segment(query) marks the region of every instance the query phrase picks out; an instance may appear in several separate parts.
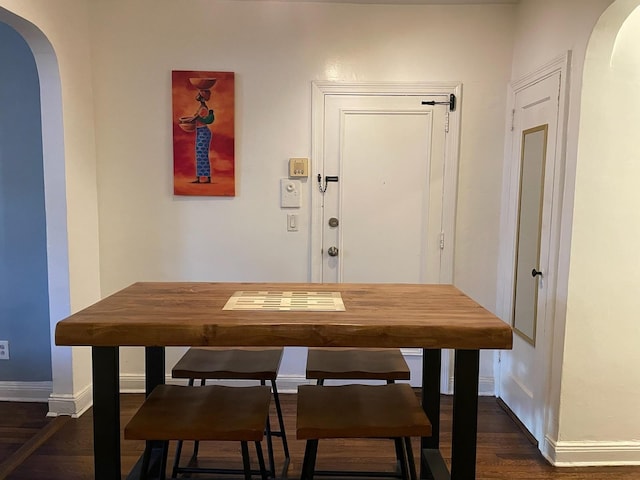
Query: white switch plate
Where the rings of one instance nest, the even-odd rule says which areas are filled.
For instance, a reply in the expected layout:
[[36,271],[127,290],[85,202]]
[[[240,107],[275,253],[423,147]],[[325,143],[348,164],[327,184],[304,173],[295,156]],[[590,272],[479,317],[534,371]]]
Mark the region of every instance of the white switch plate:
[[298,214],[287,214],[287,231],[293,232],[297,232],[298,230],[298,223],[299,219]]
[[299,208],[301,205],[301,196],[300,192],[301,188],[301,182],[298,180],[285,179],[281,179],[281,207],[286,208]]

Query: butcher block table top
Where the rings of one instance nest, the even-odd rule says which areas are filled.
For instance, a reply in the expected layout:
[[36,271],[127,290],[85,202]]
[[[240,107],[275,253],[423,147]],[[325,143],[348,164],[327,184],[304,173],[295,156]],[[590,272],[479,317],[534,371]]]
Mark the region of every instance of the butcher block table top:
[[[304,346],[317,347],[404,347],[468,349],[510,349],[512,345],[512,328],[452,285],[375,284],[259,283],[200,283],[180,282],[152,283],[145,282],[134,284],[57,323],[55,338],[57,345],[82,346]],[[222,310],[235,292],[339,292],[345,311],[287,310]]]

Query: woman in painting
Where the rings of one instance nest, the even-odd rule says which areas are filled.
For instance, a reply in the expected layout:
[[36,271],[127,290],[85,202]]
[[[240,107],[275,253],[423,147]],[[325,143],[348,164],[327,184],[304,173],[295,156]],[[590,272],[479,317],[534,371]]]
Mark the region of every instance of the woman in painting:
[[[206,102],[210,99],[211,93],[210,89],[200,89],[196,99],[200,104],[197,111],[193,116],[192,120],[196,125],[195,156],[196,164],[196,179],[191,183],[211,183],[211,166],[209,156],[209,152],[212,135],[208,125],[214,122],[214,114],[213,110],[209,108]],[[202,177],[206,177],[205,181],[201,182]]]

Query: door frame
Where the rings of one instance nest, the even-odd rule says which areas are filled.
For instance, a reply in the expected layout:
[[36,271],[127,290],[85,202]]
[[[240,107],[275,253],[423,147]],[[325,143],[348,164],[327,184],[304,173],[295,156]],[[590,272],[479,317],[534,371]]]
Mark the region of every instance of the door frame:
[[[555,74],[560,74],[560,85],[558,103],[557,134],[554,149],[555,161],[553,175],[552,192],[545,191],[543,203],[551,202],[549,237],[540,239],[540,245],[545,245],[549,252],[549,263],[545,277],[545,285],[543,295],[545,306],[542,315],[544,325],[538,324],[538,329],[542,329],[540,340],[535,347],[541,349],[543,364],[539,367],[543,373],[538,388],[542,389],[536,407],[544,413],[537,419],[533,434],[542,449],[549,431],[552,412],[544,405],[550,405],[552,369],[552,355],[554,351],[554,331],[556,308],[558,296],[558,276],[561,224],[563,208],[563,198],[565,179],[566,147],[566,135],[569,92],[569,74],[571,58],[571,51],[567,52],[512,83],[508,87],[507,116],[505,135],[504,166],[500,239],[501,241],[498,268],[497,302],[498,316],[511,325],[513,307],[517,219],[518,215],[519,175],[519,159],[512,158],[513,147],[520,139],[519,132],[514,131],[516,94]],[[500,350],[494,355],[495,388],[497,397],[501,397],[501,385]]]
[[[312,81],[312,164],[310,181],[311,195],[310,230],[310,281],[316,283],[322,281],[322,238],[323,228],[321,214],[323,197],[318,188],[316,179],[318,174],[323,174],[324,164],[324,147],[325,101],[327,96],[332,95],[369,96],[373,95],[388,96],[442,96],[443,100],[453,94],[456,98],[456,109],[450,112],[447,106],[440,106],[449,112],[448,121],[448,129],[445,140],[442,215],[442,232],[444,240],[444,248],[442,249],[439,282],[445,284],[453,284],[455,232],[455,223],[460,136],[460,114],[462,103],[462,84],[458,82],[348,82]],[[441,392],[449,394],[453,392],[453,356],[449,350],[442,350]],[[410,356],[422,356],[422,349],[403,349],[403,354]]]

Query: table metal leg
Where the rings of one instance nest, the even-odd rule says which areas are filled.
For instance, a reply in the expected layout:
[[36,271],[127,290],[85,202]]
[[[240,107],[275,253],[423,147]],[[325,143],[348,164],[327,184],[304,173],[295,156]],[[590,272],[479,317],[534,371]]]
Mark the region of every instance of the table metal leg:
[[146,395],[147,397],[156,386],[165,383],[165,347],[145,347],[145,385]]
[[420,479],[425,480],[445,480],[449,478],[449,473],[439,450],[440,430],[440,396],[441,374],[441,349],[423,349],[422,381],[422,402],[423,408],[432,425],[432,436],[421,438],[421,446]]
[[437,349],[433,350],[429,349],[423,349],[422,382],[422,405],[432,425],[432,437],[422,438],[421,445],[422,448],[431,448],[435,449],[439,448],[440,416],[440,396],[441,374],[441,350]]
[[[145,347],[145,392],[147,397],[151,393],[156,386],[165,383],[165,347]],[[163,462],[166,462],[166,451],[164,443],[160,441],[146,441],[145,453],[149,458],[146,469],[147,478],[160,478],[162,472],[164,471]],[[142,456],[128,474],[127,479],[136,480],[140,477],[140,472],[144,470],[143,461]]]
[[478,396],[479,356],[479,350],[456,350],[455,356],[453,414],[451,480],[475,480],[476,462],[477,430]]
[[95,480],[121,480],[120,433],[119,365],[119,347],[92,347],[93,402],[94,456]]

